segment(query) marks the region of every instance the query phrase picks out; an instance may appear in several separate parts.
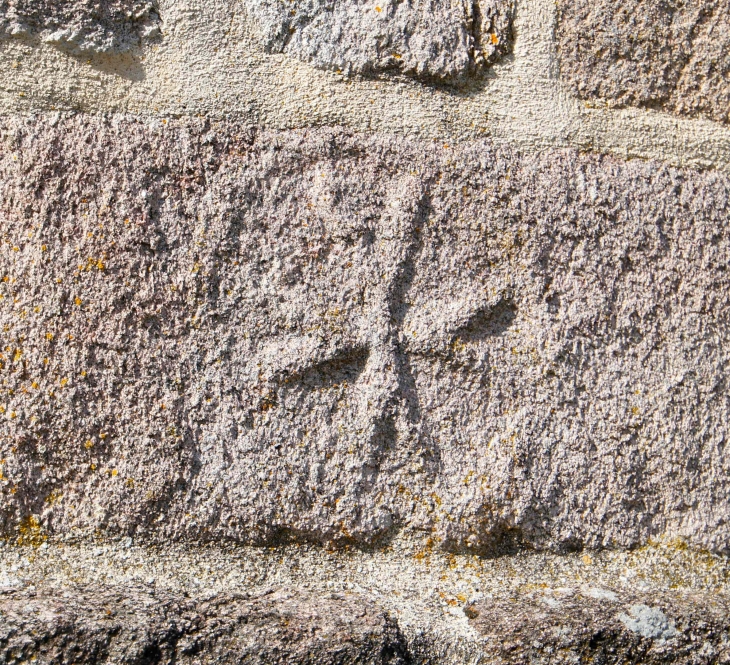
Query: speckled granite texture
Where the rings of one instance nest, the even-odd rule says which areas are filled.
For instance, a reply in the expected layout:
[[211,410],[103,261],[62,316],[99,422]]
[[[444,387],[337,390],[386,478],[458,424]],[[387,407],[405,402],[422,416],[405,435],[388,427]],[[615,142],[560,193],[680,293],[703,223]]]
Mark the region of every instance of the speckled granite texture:
[[285,3],[280,0],[247,0],[245,6],[256,23],[261,41],[266,50],[273,53],[282,52],[324,68],[351,74],[375,75],[391,71],[422,79],[454,83],[461,83],[506,52],[510,42],[513,5],[511,0],[457,0],[450,2],[435,0],[407,0],[403,2],[363,2],[359,0],[309,0]]
[[728,424],[728,177],[554,149],[528,156],[484,142],[452,146],[379,136],[363,137],[332,129],[271,133],[235,124],[80,115],[3,119],[0,155],[0,214],[4,218],[0,256],[2,531],[22,542],[37,542],[48,534],[129,535],[162,543],[179,538],[266,544],[288,540],[381,545],[399,531],[418,530],[449,550],[493,553],[524,545],[538,548],[633,547],[661,534],[681,536],[696,547],[728,551]]
[[72,52],[83,54],[127,51],[141,45],[143,39],[153,39],[159,36],[160,17],[154,2],[142,0],[0,0],[0,37],[10,37],[39,38],[44,42]]
[[573,91],[585,100],[601,100],[612,106],[637,106],[663,110],[682,115],[704,117],[725,123],[730,122],[730,2],[726,0],[629,0],[560,0],[557,39],[561,72]]

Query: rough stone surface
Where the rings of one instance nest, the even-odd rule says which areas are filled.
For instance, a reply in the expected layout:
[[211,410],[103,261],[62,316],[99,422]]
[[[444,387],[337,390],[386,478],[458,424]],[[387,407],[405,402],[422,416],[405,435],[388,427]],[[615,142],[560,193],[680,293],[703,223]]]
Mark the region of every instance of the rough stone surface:
[[0,0],[0,663],[441,663],[730,663],[730,565],[728,419],[730,156],[729,0],[525,1],[500,0],[195,0]]
[[143,39],[151,39],[159,35],[160,18],[154,3],[146,0],[0,0],[0,36],[38,37],[44,42],[72,52],[85,53],[102,53],[127,51],[140,45]]
[[558,46],[562,75],[579,96],[587,100],[602,99],[612,106],[638,106],[661,109],[682,115],[702,116],[725,123],[730,122],[730,2],[723,0],[686,1],[678,0],[560,0],[559,7]]
[[260,38],[267,51],[288,54],[324,68],[343,72],[370,75],[391,71],[420,78],[455,83],[461,82],[505,53],[509,44],[513,9],[511,0],[457,0],[450,2],[435,0],[417,0],[373,2],[358,0],[299,0],[292,2],[277,0],[247,0],[246,7],[258,25]]
[[276,591],[257,597],[231,594],[194,600],[166,592],[137,588],[111,588],[95,585],[62,593],[21,591],[0,595],[0,662],[75,663],[124,663],[144,665],[150,663],[225,663],[327,665],[404,665],[407,653],[396,623],[364,597],[331,594],[316,596],[299,592]]
[[34,543],[48,534],[129,534],[162,542],[175,538],[267,543],[290,539],[375,544],[403,529],[423,530],[446,548],[482,552],[524,544],[538,548],[630,547],[666,532],[715,551],[728,550],[727,370],[729,282],[728,178],[554,149],[531,157],[483,143],[454,147],[325,130],[284,133],[257,132],[234,124],[80,116],[3,120],[0,157],[2,385],[0,444],[3,532]]
[[488,599],[471,604],[465,610],[475,628],[489,639],[486,650],[492,663],[574,663],[593,662],[605,664],[730,663],[730,605],[724,597],[708,594],[620,593],[598,588],[586,588],[580,591],[568,589],[525,592],[497,599]]

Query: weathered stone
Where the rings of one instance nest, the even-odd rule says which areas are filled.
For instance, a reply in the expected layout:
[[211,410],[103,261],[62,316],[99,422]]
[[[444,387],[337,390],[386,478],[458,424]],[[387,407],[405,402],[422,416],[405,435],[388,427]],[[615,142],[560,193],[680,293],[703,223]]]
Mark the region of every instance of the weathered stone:
[[73,52],[87,53],[92,52],[99,53],[128,50],[140,45],[142,39],[151,39],[159,35],[159,15],[153,2],[145,0],[0,0],[0,36],[38,36],[42,41]]
[[722,122],[730,122],[730,2],[726,0],[685,1],[679,0],[560,0],[559,7],[558,47],[562,74],[577,95],[586,100],[603,100],[611,106],[637,106],[661,109],[682,115],[702,116]]
[[286,53],[320,67],[349,74],[373,75],[390,71],[420,78],[456,83],[461,82],[505,53],[509,43],[513,9],[511,0],[458,0],[451,2],[436,0],[417,0],[373,2],[358,0],[298,0],[291,2],[276,0],[247,0],[246,7],[258,26],[261,40],[267,52]]
[[41,540],[45,534],[129,534],[162,542],[174,538],[270,543],[285,539],[373,544],[401,529],[421,529],[448,548],[481,551],[521,544],[541,548],[630,547],[666,532],[715,551],[728,551],[730,471],[726,448],[730,401],[726,386],[730,325],[728,177],[553,149],[530,157],[483,142],[454,148],[393,138],[364,138],[335,130],[282,133],[256,132],[234,124],[79,116],[3,120],[0,156],[2,383],[0,434],[2,530],[23,542]]
[[24,591],[0,596],[0,662],[73,663],[245,663],[268,665],[275,663],[296,665],[335,664],[401,665],[407,662],[407,653],[404,641],[395,622],[365,597],[339,595],[315,596],[306,593],[278,591],[256,597],[235,594],[195,600],[160,591],[130,588],[106,588],[94,585],[82,590],[67,590],[63,593]]
[[626,593],[588,587],[581,591],[567,589],[557,592],[550,590],[517,593],[505,598],[484,600],[470,605],[464,610],[475,628],[488,639],[485,652],[493,663],[516,664],[539,662],[562,663],[593,662],[605,664],[730,663],[730,604],[725,597],[716,594],[666,593]]

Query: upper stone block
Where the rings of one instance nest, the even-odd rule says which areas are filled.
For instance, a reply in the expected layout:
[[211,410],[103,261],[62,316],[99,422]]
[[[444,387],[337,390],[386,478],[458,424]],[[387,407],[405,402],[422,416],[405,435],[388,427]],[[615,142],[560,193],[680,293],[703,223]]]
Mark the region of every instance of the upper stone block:
[[398,72],[410,76],[450,83],[461,82],[501,56],[507,50],[512,14],[512,3],[508,0],[456,0],[449,2],[434,0],[409,0],[402,2],[387,0],[344,0],[336,3],[331,0],[246,0],[247,8],[259,27],[261,41],[268,52],[289,54],[322,68],[354,74],[375,75],[389,71]]
[[153,3],[143,0],[0,0],[0,36],[37,36],[43,41],[68,50],[84,53],[100,53],[127,51],[139,45],[143,39],[153,38],[159,34],[159,16]]
[[562,74],[577,95],[584,99],[600,99],[615,107],[636,106],[659,109],[680,115],[702,116],[721,122],[730,122],[730,0],[700,0],[693,2],[677,0],[559,0],[558,47]]

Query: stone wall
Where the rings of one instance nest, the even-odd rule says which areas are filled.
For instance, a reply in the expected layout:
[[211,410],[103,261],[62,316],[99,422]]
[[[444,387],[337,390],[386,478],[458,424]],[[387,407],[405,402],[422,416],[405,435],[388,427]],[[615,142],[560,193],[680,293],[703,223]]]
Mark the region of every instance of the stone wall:
[[[730,331],[730,46],[727,2],[537,0],[365,2],[354,0],[0,1],[0,538],[1,612],[15,628],[0,636],[1,658],[80,659],[84,662],[169,662],[191,658],[281,662],[540,662],[549,654],[611,662],[722,662],[727,656],[726,557],[730,551],[729,361]],[[273,556],[255,579],[209,585],[178,572],[156,591],[125,584],[128,552],[139,552],[141,572],[180,545],[227,580],[242,559]],[[292,578],[297,548],[334,553],[317,583]],[[431,565],[449,586],[429,606],[403,579]],[[573,567],[641,552],[632,575],[607,563],[590,587]],[[359,570],[345,581],[335,570],[366,554],[372,564],[398,572],[375,583]],[[537,570],[532,556],[557,569],[546,592],[520,570]],[[113,553],[110,580],[95,582],[94,548]],[[115,629],[96,626],[98,607],[121,607]],[[42,623],[22,619],[23,598],[33,598]],[[291,623],[293,633],[271,651],[259,647]],[[41,547],[53,563],[33,571]],[[344,629],[339,613],[366,617]],[[484,572],[488,560],[512,572]],[[683,570],[689,560],[713,573]],[[62,589],[69,609],[53,605]],[[91,631],[93,646],[73,641]]]

